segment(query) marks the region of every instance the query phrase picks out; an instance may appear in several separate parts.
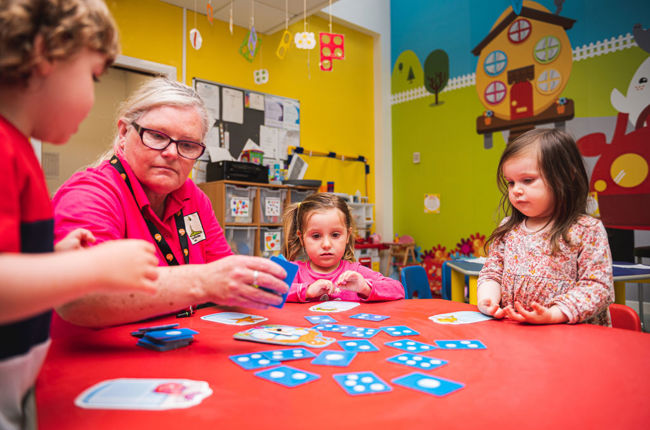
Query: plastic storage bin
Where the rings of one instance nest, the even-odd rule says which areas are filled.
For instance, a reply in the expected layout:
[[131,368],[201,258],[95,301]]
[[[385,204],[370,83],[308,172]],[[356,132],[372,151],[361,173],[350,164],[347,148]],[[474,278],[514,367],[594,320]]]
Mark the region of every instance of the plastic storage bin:
[[260,230],[260,252],[263,257],[269,257],[275,255],[279,255],[281,251],[282,245],[282,228],[269,228],[262,227]]
[[225,233],[226,239],[232,250],[236,254],[248,255],[253,256],[255,248],[255,237],[256,227],[225,227]]
[[282,189],[264,188],[260,188],[260,219],[262,224],[280,224],[282,221],[282,216],[286,194],[286,190]]
[[251,223],[253,218],[253,212],[256,188],[251,187],[226,184],[226,195],[225,222]]
[[292,189],[291,192],[291,203],[294,203],[301,202],[308,196],[314,193],[314,190],[302,190]]

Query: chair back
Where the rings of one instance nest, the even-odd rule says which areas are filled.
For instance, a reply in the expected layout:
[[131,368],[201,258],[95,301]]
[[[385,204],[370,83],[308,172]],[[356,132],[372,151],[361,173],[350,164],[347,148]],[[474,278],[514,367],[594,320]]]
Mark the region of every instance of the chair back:
[[614,303],[609,306],[610,313],[613,327],[638,331],[642,331],[640,318],[634,310],[628,306]]
[[417,294],[417,298],[424,299],[431,299],[432,296],[426,270],[421,265],[416,265],[414,266],[410,266],[404,267],[401,271],[401,280],[405,290],[406,298],[411,300],[415,294]]

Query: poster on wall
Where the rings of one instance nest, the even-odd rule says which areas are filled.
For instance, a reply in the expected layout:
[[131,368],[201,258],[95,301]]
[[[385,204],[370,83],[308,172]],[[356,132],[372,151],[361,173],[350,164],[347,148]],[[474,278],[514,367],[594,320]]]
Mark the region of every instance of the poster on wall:
[[215,85],[210,84],[201,82],[196,82],[196,90],[204,102],[208,111],[212,121],[220,120],[220,87]]
[[264,124],[270,127],[283,128],[284,120],[284,108],[283,99],[278,97],[270,96],[266,96],[265,99]]
[[286,98],[283,102],[283,110],[284,114],[283,119],[283,124],[282,128],[289,130],[299,130],[300,126],[300,111],[299,102],[292,100],[287,100]]
[[222,87],[223,105],[223,120],[229,122],[239,124],[243,124],[244,108],[243,92],[239,90]]

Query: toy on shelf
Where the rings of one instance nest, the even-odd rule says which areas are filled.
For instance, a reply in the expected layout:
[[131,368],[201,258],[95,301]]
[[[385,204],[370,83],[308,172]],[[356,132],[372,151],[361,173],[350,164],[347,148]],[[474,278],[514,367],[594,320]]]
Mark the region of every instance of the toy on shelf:
[[240,157],[241,161],[261,165],[263,164],[263,160],[264,152],[259,150],[247,150],[243,151]]

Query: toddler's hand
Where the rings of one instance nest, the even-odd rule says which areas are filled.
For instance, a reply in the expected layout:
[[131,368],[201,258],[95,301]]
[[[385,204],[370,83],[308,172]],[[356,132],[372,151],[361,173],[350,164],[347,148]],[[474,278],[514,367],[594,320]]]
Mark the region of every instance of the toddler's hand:
[[333,295],[337,290],[331,281],[324,279],[319,279],[313,283],[307,288],[306,295],[306,299],[310,299],[319,298],[325,294],[329,296]]
[[355,292],[361,296],[367,298],[371,291],[370,287],[363,276],[359,273],[355,271],[347,271],[342,274],[338,278],[335,283],[336,286]]
[[55,252],[62,252],[87,248],[90,244],[95,242],[96,240],[93,234],[89,230],[81,228],[79,228],[72,231],[54,246]]
[[128,239],[105,242],[83,253],[83,256],[92,257],[93,269],[97,268],[98,284],[104,286],[110,291],[130,291],[135,290],[153,294],[157,291],[155,281],[158,277],[158,261],[154,245],[143,240]]
[[504,309],[499,307],[499,303],[493,302],[491,298],[484,298],[477,303],[478,308],[480,312],[486,315],[489,315],[497,319],[502,319],[505,315]]
[[524,308],[519,301],[515,301],[514,306],[509,306],[504,309],[505,315],[509,318],[519,322],[524,322],[532,324],[550,324],[566,322],[568,319],[560,309],[556,306],[546,307],[536,302],[532,302],[531,305],[532,310],[530,311]]

